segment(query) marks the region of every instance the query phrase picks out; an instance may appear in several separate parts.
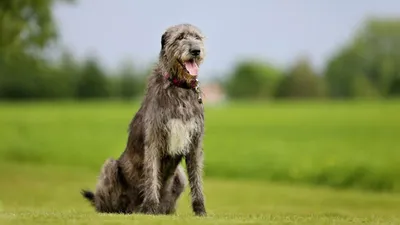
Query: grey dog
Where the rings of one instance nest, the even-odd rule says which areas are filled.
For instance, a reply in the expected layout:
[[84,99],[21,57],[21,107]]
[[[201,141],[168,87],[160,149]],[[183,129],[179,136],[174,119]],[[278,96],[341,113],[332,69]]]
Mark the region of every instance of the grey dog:
[[109,158],[103,165],[95,191],[82,190],[82,195],[89,200],[98,212],[111,213],[173,214],[176,209],[176,203],[187,184],[187,178],[180,163],[183,159],[186,164],[191,195],[192,209],[196,216],[206,216],[205,202],[202,183],[203,168],[204,111],[197,78],[199,67],[202,63],[205,55],[204,42],[204,37],[198,28],[189,24],[180,24],[168,28],[161,38],[161,48],[158,62],[149,78],[145,95],[140,107],[130,124],[128,138],[125,150],[117,160]]

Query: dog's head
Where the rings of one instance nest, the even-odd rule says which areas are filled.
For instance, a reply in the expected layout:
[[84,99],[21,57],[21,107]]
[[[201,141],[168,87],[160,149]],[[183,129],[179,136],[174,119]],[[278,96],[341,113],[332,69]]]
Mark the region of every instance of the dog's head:
[[184,79],[188,81],[195,79],[198,75],[199,66],[201,65],[205,56],[204,37],[198,28],[189,24],[180,24],[168,28],[161,37],[161,45],[160,58],[165,69],[170,70],[169,73],[174,76],[178,76],[180,79]]

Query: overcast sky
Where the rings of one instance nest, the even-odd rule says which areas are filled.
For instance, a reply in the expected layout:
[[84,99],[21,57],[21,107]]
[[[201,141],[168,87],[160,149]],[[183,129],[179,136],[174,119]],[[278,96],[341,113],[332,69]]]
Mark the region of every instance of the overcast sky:
[[204,77],[219,76],[228,70],[237,59],[244,56],[249,57],[259,57],[278,65],[287,65],[300,55],[305,54],[309,56],[315,66],[321,67],[335,48],[349,39],[365,18],[372,15],[400,15],[400,0],[242,0],[204,0],[200,1],[154,0],[113,0],[79,0],[75,6],[61,6],[56,8],[56,15],[61,31],[63,43],[71,48],[79,57],[94,51],[108,67],[116,67],[123,58],[130,58],[137,64],[146,65],[156,59],[159,51],[161,35],[168,26],[180,23],[191,23],[199,27],[207,37],[206,45],[207,49],[207,58],[200,70]]

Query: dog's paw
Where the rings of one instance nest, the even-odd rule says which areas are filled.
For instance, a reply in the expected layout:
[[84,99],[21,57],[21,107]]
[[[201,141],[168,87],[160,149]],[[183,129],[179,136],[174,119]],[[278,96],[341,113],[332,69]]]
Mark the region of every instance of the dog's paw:
[[207,216],[206,210],[205,209],[204,202],[199,202],[195,201],[197,202],[193,202],[193,210],[196,216]]
[[154,215],[158,214],[158,204],[153,202],[144,202],[141,206],[140,208],[140,212],[144,214]]
[[206,211],[205,210],[203,211],[195,211],[195,215],[201,217],[206,217],[207,215]]

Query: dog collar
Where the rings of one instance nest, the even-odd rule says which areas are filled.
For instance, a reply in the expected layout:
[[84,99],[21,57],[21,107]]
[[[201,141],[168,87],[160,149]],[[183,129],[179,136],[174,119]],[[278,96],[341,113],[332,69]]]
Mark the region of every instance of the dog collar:
[[197,93],[198,97],[198,102],[202,104],[202,100],[200,92],[200,88],[198,79],[194,79],[189,82],[191,83],[186,82],[185,80],[181,80],[175,77],[170,76],[170,74],[165,72],[164,77],[168,80],[174,85],[181,88],[187,89],[191,89],[195,91]]

